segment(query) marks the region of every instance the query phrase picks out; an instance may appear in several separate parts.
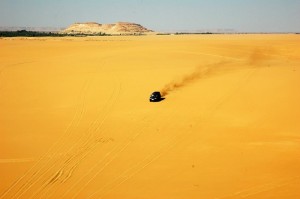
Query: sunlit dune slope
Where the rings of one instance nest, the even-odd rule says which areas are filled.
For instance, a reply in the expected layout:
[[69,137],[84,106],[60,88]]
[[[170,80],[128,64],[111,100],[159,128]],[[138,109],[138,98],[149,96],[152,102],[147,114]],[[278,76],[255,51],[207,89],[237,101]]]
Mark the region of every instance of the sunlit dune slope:
[[[300,125],[299,121],[300,115],[300,37],[296,35],[221,35],[171,36],[57,38],[0,38],[0,47],[0,195],[1,199],[53,198],[158,199],[216,199],[236,199],[240,198],[255,199],[279,198],[292,199],[300,198]],[[149,103],[149,96],[154,91],[161,91],[165,99],[157,103]]]

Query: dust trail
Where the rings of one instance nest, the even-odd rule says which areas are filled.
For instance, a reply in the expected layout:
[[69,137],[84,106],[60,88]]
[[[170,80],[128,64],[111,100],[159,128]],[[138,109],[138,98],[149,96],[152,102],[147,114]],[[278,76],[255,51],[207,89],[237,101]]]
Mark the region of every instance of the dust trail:
[[166,96],[167,95],[172,91],[176,90],[187,85],[188,84],[193,82],[197,80],[206,78],[219,72],[220,72],[220,67],[230,62],[226,61],[222,61],[211,65],[203,66],[198,66],[193,72],[182,77],[176,80],[174,80],[164,86],[160,91],[162,96]]
[[[198,66],[193,72],[182,77],[172,81],[164,86],[160,91],[162,96],[167,96],[170,92],[178,89],[185,86],[190,83],[194,82],[194,81],[206,78],[221,72],[242,69],[241,67],[235,65],[231,65],[229,64],[233,61],[221,61],[219,62],[214,64],[203,66]],[[244,69],[247,68],[252,68],[263,67],[268,66],[268,62],[271,61],[271,57],[275,54],[273,48],[264,49],[254,48],[247,57],[245,57],[244,61],[240,62]]]
[[256,65],[261,64],[265,62],[270,60],[271,59],[271,55],[275,52],[274,51],[272,48],[266,49],[261,49],[257,48],[253,50],[248,59],[248,64],[252,65]]

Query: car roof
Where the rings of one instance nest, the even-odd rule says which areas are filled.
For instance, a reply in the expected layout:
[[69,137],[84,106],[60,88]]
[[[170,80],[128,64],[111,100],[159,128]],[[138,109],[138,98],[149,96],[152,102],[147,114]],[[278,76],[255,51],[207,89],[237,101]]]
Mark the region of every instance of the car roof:
[[160,94],[160,92],[158,91],[156,91],[151,94]]

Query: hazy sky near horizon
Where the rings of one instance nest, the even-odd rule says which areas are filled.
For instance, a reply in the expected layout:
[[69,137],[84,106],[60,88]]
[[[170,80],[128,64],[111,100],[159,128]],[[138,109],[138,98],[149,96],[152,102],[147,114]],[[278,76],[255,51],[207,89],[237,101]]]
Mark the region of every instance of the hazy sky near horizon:
[[188,31],[220,29],[232,29],[243,32],[300,32],[300,0],[122,0],[24,0],[0,0],[0,26],[16,26],[39,27],[66,27],[75,22],[88,22],[92,21],[100,23],[113,23],[119,21],[134,22],[156,31]]

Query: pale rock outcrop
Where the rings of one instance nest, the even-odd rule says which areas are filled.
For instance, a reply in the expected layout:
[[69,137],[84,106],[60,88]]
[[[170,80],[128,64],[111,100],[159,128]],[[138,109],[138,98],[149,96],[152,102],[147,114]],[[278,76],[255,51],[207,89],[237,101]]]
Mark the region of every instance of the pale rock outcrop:
[[114,24],[101,24],[94,22],[89,22],[85,23],[77,23],[73,24],[64,30],[63,29],[62,33],[69,34],[97,34],[102,33],[115,35],[113,34],[145,34],[153,32],[152,30],[149,30],[139,24],[126,22],[118,22]]

